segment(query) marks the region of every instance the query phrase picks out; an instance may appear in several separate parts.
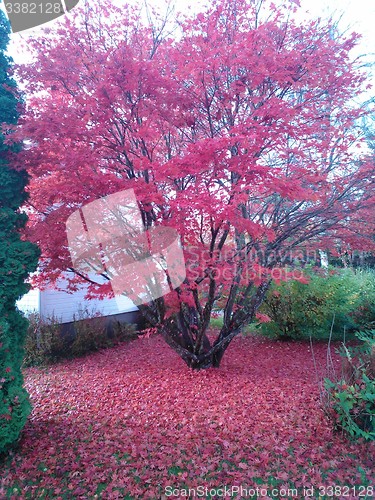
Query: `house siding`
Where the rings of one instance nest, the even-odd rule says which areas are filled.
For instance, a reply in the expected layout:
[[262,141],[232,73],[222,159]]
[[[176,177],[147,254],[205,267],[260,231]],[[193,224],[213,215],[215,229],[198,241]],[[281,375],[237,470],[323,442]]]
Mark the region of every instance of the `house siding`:
[[60,279],[57,289],[32,290],[18,301],[18,308],[25,313],[38,312],[42,319],[48,320],[52,318],[62,324],[67,323],[90,316],[110,316],[138,311],[138,309],[128,297],[97,299],[86,300],[85,296],[87,292],[87,286],[81,285],[79,289],[72,293],[65,292],[66,283]]

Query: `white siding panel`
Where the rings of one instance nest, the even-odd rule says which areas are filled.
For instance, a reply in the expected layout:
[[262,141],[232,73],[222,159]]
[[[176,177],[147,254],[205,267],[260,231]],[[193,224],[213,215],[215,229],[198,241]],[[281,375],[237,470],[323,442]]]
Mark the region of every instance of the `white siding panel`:
[[42,318],[47,320],[53,318],[62,323],[67,323],[83,317],[87,317],[87,314],[105,316],[134,311],[138,309],[128,297],[108,298],[102,300],[96,299],[86,300],[87,286],[82,284],[78,290],[72,293],[67,293],[64,289],[67,283],[63,280],[58,281],[58,289],[32,290],[25,295],[17,304],[20,310],[26,313],[35,312],[39,312]]
[[38,289],[35,289],[31,290],[26,294],[18,301],[17,302],[17,306],[22,312],[26,313],[39,312],[40,298],[40,292]]
[[68,293],[62,290],[50,289],[41,291],[40,310],[41,317],[45,319],[53,317],[61,323],[67,323],[83,317],[88,315],[93,315],[97,314],[101,316],[105,316],[138,310],[131,300],[124,296],[118,304],[115,298],[109,298],[101,300],[97,299],[86,300],[85,297],[87,290],[86,286],[82,285],[80,289],[72,293]]

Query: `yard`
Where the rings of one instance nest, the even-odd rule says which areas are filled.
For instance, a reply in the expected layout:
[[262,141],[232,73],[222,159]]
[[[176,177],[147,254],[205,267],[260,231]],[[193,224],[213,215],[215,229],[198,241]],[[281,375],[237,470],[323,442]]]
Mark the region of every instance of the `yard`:
[[[374,444],[353,443],[332,429],[319,404],[319,391],[310,346],[302,342],[276,342],[257,337],[249,336],[234,339],[220,368],[192,372],[160,338],[141,339],[82,358],[64,362],[48,368],[30,368],[25,371],[27,388],[32,398],[33,412],[24,431],[19,450],[8,458],[1,475],[0,498],[112,499],[165,498],[218,498],[231,495],[238,498],[301,498],[308,496],[329,498],[329,485],[338,487],[333,492],[336,498],[373,498],[371,486],[375,477]],[[323,369],[326,362],[326,344],[318,343],[314,348],[317,365]]]

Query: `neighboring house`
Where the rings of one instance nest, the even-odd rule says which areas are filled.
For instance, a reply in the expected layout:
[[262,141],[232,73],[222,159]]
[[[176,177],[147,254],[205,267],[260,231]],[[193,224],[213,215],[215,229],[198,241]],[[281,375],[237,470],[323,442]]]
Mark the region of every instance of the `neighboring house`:
[[58,289],[32,290],[22,297],[17,303],[18,308],[26,314],[34,312],[39,313],[42,319],[47,321],[52,318],[62,324],[70,323],[77,320],[93,316],[111,317],[120,321],[132,323],[139,323],[139,317],[138,309],[130,299],[126,297],[116,298],[96,299],[86,300],[85,296],[87,292],[87,286],[82,284],[78,290],[72,293],[64,292],[64,280],[60,280]]

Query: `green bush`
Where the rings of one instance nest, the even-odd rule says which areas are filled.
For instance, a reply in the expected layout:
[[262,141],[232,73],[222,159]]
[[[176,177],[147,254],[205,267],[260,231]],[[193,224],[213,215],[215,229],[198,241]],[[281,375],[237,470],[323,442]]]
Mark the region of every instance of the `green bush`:
[[41,320],[39,314],[33,313],[28,316],[29,324],[25,341],[25,346],[24,365],[29,366],[45,364],[49,364],[57,361],[69,352],[71,343],[61,335],[61,326],[56,318],[52,317],[47,320]]
[[39,253],[36,246],[22,239],[20,234],[27,221],[27,216],[20,209],[27,199],[25,187],[29,178],[25,171],[13,168],[12,162],[13,156],[21,149],[19,144],[10,145],[4,138],[10,139],[9,132],[17,122],[22,105],[15,82],[12,78],[11,60],[6,54],[9,39],[10,27],[4,14],[0,9],[0,123],[6,126],[0,127],[0,454],[7,452],[9,448],[17,442],[31,408],[28,399],[27,393],[23,386],[22,365],[24,340],[27,327],[27,321],[16,308],[16,301],[29,290],[25,282],[30,272],[36,271]]
[[357,308],[351,313],[351,316],[355,325],[358,330],[375,328],[375,270],[370,270],[368,271],[360,271],[355,274],[360,288]]
[[38,314],[29,315],[29,325],[25,343],[25,349],[24,366],[51,364],[63,359],[81,356],[97,350],[116,345],[121,342],[129,341],[137,337],[137,331],[135,325],[121,323],[115,320],[109,323],[107,319],[84,311],[75,319],[70,328],[63,328],[55,317],[43,321]]
[[107,318],[100,316],[94,312],[91,312],[85,309],[76,316],[73,323],[74,339],[71,345],[71,351],[73,356],[81,356],[87,353],[113,346],[121,342],[125,342],[137,337],[136,329],[135,325],[122,323],[116,320],[109,322]]
[[344,359],[342,375],[338,380],[325,379],[326,399],[325,409],[329,416],[333,420],[335,427],[344,430],[353,438],[363,438],[367,440],[375,440],[375,330],[367,332],[361,332],[356,335],[363,343],[360,347],[348,348],[344,345],[341,353]]
[[31,410],[27,392],[23,387],[23,377],[20,368],[22,361],[22,348],[21,348],[26,327],[26,321],[16,310],[8,314],[10,322],[0,319],[0,426],[0,455],[7,451],[10,446],[16,442]]
[[108,333],[109,339],[112,344],[116,345],[123,342],[127,342],[134,339],[138,337],[138,334],[136,325],[127,323],[121,322],[117,320],[113,320],[110,325]]
[[107,335],[106,328],[105,318],[95,316],[91,318],[90,317],[86,317],[82,316],[75,318],[73,325],[74,331],[74,339],[71,345],[71,351],[73,356],[81,356],[86,354],[111,345]]
[[368,328],[375,319],[375,274],[371,271],[362,271],[356,272],[350,269],[318,270],[309,269],[305,273],[309,280],[307,284],[294,280],[272,285],[269,293],[261,308],[260,312],[270,317],[270,322],[259,324],[260,333],[279,339],[301,339],[311,337],[317,339],[328,339],[332,327],[332,338],[342,338],[349,333],[359,329]]

